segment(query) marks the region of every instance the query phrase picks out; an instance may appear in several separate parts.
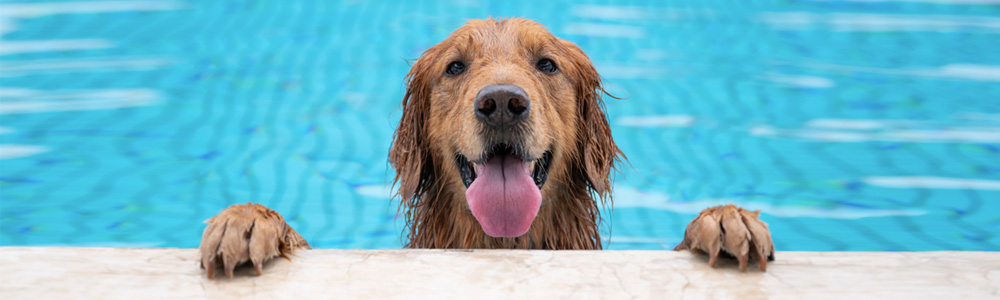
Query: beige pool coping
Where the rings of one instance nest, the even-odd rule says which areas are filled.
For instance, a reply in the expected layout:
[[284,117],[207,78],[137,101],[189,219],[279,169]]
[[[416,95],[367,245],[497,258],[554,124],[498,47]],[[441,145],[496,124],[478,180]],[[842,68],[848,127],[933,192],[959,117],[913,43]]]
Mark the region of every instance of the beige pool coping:
[[251,268],[240,268],[233,279],[219,278],[210,281],[198,267],[196,249],[157,248],[153,249],[41,247],[0,247],[0,299],[292,299],[423,299],[427,298],[496,299],[851,299],[1000,299],[1000,252],[779,252],[766,273],[753,269],[741,273],[728,259],[714,269],[707,266],[707,258],[686,252],[656,251],[382,250],[302,250],[291,262],[281,259],[266,264],[263,276],[254,276]]

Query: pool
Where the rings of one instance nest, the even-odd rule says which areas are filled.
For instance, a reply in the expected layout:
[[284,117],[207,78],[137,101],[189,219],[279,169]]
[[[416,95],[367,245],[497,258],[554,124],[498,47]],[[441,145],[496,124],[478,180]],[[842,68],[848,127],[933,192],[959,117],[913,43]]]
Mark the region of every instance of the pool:
[[471,17],[522,16],[538,20],[559,36],[579,44],[591,57],[612,93],[627,99],[606,101],[614,137],[632,163],[616,175],[614,209],[603,211],[608,249],[670,249],[682,238],[684,226],[704,207],[728,202],[763,211],[779,250],[892,251],[923,250],[1000,250],[1000,54],[1000,2],[990,0],[746,1],[687,0],[654,2],[540,1],[511,5],[468,0],[445,2],[389,1],[1,1],[0,10],[0,245],[43,245],[145,247],[197,247],[205,220],[232,203],[258,202],[279,211],[316,248],[400,248],[404,225],[390,196],[393,172],[386,162],[408,63]]

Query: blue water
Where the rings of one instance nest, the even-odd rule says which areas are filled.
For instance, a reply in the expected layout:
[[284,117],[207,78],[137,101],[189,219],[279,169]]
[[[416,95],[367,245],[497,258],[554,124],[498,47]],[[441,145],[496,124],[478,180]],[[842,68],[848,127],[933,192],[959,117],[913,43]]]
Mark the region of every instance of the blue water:
[[681,239],[685,225],[702,208],[727,201],[762,210],[779,250],[1000,250],[1000,54],[1000,3],[993,1],[730,1],[694,0],[651,2],[535,1],[506,4],[469,0],[448,2],[384,1],[175,1],[92,2],[0,1],[0,244],[150,247],[197,247],[205,219],[234,203],[259,202],[281,212],[312,245],[322,248],[400,248],[404,231],[388,186],[393,174],[386,161],[408,63],[471,17],[522,16],[540,21],[555,34],[580,45],[590,55],[612,93],[628,98],[606,102],[615,139],[631,162],[615,180],[615,209],[604,211],[609,249],[669,249]]

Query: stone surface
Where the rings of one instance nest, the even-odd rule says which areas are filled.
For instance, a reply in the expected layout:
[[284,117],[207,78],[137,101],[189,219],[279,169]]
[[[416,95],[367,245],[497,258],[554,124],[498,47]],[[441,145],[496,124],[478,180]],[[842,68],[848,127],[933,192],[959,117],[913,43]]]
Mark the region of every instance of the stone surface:
[[146,249],[23,247],[0,247],[0,299],[47,299],[70,298],[112,299],[178,299],[211,298],[217,299],[356,298],[372,299],[387,298],[408,299],[423,298],[610,299],[639,298],[705,299],[1000,299],[1000,252],[779,252],[766,273],[752,268],[745,272],[739,271],[732,260],[725,260],[715,269],[706,266],[707,258],[685,252],[661,251],[519,251],[497,250],[456,251],[448,250],[301,250],[292,261],[278,259],[266,264],[262,276],[254,276],[252,268],[242,266],[232,280],[222,276],[209,280],[198,266],[197,249]]

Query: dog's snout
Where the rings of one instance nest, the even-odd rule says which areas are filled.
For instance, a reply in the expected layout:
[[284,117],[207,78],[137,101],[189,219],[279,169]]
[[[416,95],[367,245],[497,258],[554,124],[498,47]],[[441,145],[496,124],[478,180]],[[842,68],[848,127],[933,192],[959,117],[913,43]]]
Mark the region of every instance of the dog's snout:
[[513,125],[526,119],[529,113],[530,104],[530,100],[525,91],[516,85],[506,84],[496,84],[487,86],[478,92],[475,102],[475,113],[478,120],[484,124],[491,127],[499,127]]

